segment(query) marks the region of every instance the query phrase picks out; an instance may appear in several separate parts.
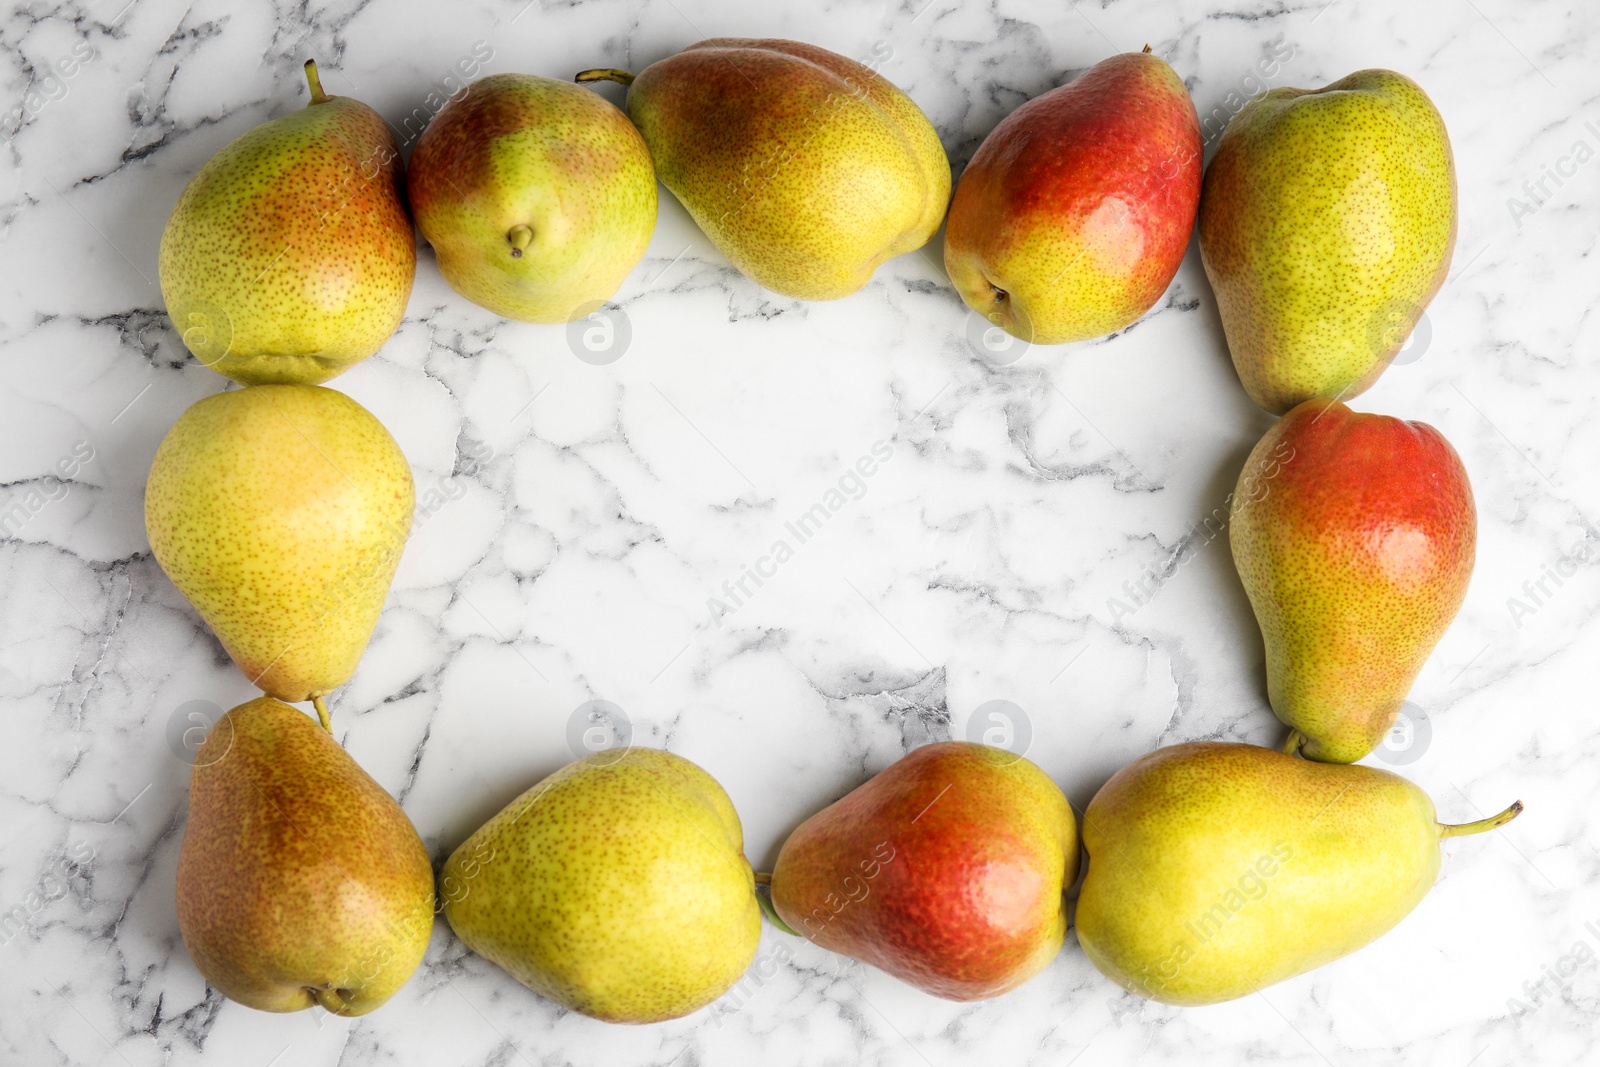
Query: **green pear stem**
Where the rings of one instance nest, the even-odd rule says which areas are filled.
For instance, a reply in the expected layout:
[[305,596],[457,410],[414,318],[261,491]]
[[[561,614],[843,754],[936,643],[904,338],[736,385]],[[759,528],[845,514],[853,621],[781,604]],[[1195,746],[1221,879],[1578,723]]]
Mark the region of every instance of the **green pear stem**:
[[331,736],[332,734],[331,717],[323,696],[319,695],[312,698],[312,704],[317,713],[322,726]]
[[1519,799],[1503,811],[1487,818],[1463,824],[1443,824],[1439,826],[1440,837],[1444,838],[1471,835],[1499,828],[1517,817],[1523,810],[1523,804]]
[[584,83],[604,80],[618,83],[627,86],[631,85],[635,78],[634,74],[628,71],[616,68],[596,68],[583,71],[575,75],[574,80],[578,83]]
[[1307,739],[1299,730],[1291,728],[1289,735],[1278,751],[1288,755],[1295,755]]
[[803,936],[787,924],[778,914],[768,894],[757,892],[756,897],[760,911],[774,927],[785,933],[798,937]]
[[512,256],[520,258],[529,246],[533,238],[533,230],[525,224],[518,224],[510,229],[507,233],[506,238],[512,249]]
[[314,59],[308,59],[304,65],[304,69],[310,89],[311,96],[310,105],[320,104],[330,99],[323,89]]

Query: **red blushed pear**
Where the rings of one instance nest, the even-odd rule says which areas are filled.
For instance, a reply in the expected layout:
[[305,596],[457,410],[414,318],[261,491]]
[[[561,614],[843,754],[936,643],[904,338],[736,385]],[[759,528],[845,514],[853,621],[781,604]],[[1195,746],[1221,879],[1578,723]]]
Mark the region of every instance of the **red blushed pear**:
[[1235,562],[1264,636],[1269,702],[1307,758],[1330,762],[1353,762],[1372,752],[1392,725],[1423,664],[1454,617],[1466,593],[1475,556],[1476,512],[1467,473],[1452,446],[1431,425],[1352,411],[1340,402],[1319,399],[1302,402],[1276,423],[1253,449],[1233,497],[1230,537]]
[[1052,344],[1099,337],[1133,323],[1161,297],[1183,258],[1196,218],[1201,187],[1202,147],[1197,114],[1186,88],[1168,63],[1146,52],[1112,56],[1070,83],[1035,98],[1008,115],[983,142],[960,178],[947,219],[944,263],[966,305],[1014,335],[1033,343]]
[[927,992],[956,1001],[984,999],[1009,991],[1041,970],[1059,951],[1066,927],[1063,892],[1076,878],[1079,859],[1077,828],[1069,805],[1059,788],[1035,764],[1001,749],[968,742],[941,742],[919,748],[799,826],[782,847],[770,881],[773,909],[794,931],[831,950],[870,963]]

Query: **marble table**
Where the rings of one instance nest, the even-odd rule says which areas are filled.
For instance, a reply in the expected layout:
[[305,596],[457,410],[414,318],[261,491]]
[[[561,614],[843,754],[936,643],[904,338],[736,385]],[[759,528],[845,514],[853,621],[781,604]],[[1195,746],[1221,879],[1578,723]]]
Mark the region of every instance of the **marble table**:
[[[0,501],[9,516],[0,545],[0,842],[0,1062],[20,1064],[961,1064],[1556,1064],[1594,1055],[1600,950],[1600,731],[1594,714],[1600,449],[1595,188],[1600,147],[1600,9],[1566,2],[1313,0],[756,4],[743,0],[473,0],[449,6],[386,0],[289,5],[71,0],[18,5],[2,16],[5,160],[0,172]],[[1460,229],[1452,273],[1402,357],[1355,406],[1432,422],[1452,440],[1472,474],[1482,530],[1467,602],[1412,691],[1411,727],[1366,762],[1397,769],[1431,792],[1446,820],[1471,820],[1521,797],[1528,812],[1500,834],[1448,842],[1438,886],[1410,918],[1361,953],[1238,1002],[1188,1011],[1138,1001],[1099,976],[1072,939],[1042,976],[991,1003],[949,1004],[768,928],[752,976],[711,1009],[666,1025],[611,1027],[559,1010],[465,950],[441,921],[414,980],[373,1016],[262,1015],[210,992],[180,943],[172,896],[190,773],[182,730],[253,693],[150,555],[140,503],[153,449],[182,410],[226,383],[186,356],[155,285],[159,232],[187,177],[245,129],[304,104],[300,63],[317,57],[328,89],[373,104],[411,141],[474,54],[482,70],[567,76],[586,66],[641,67],[702,37],[725,35],[798,37],[875,63],[930,114],[958,170],[1002,115],[1109,55],[1150,44],[1188,82],[1210,135],[1265,85],[1320,86],[1362,66],[1394,67],[1422,82],[1450,124],[1460,181]],[[633,741],[693,758],[724,783],[742,815],[752,862],[768,866],[791,826],[922,742],[989,734],[1021,747],[1082,807],[1114,769],[1155,746],[1204,737],[1274,744],[1283,736],[1265,703],[1262,644],[1214,515],[1269,418],[1246,398],[1228,359],[1213,298],[1193,247],[1164,300],[1115,337],[1057,348],[992,349],[947,282],[935,242],[889,263],[853,298],[812,305],[777,296],[738,275],[666,195],[651,250],[617,295],[612,347],[601,352],[572,330],[508,323],[452,294],[424,251],[405,322],[383,351],[333,382],[380,417],[411,460],[423,511],[360,671],[331,701],[340,741],[404,805],[437,862],[506,800],[572,757],[594,700],[620,708]],[[727,591],[819,500],[827,523],[735,604]]]

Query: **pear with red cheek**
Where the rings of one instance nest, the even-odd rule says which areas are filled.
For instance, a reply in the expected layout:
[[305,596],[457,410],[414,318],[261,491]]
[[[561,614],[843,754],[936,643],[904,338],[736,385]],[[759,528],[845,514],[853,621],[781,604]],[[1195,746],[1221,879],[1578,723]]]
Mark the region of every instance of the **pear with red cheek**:
[[919,748],[799,826],[783,845],[769,883],[774,910],[796,932],[831,950],[867,962],[929,993],[957,1001],[985,999],[1009,991],[1040,971],[1060,950],[1066,926],[1063,891],[1075,881],[1079,862],[1078,828],[1062,791],[1036,765],[1003,749],[967,742],[940,742]]
[[1026,342],[1052,344],[1099,337],[1132,324],[1162,296],[1181,262],[1196,220],[1201,186],[1202,148],[1197,112],[1184,84],[1169,65],[1146,51],[1107,58],[1071,83],[1032,99],[1005,118],[982,143],[960,178],[947,219],[944,264],[967,306]]
[[1351,763],[1372,752],[1393,724],[1421,668],[1457,612],[1467,590],[1475,556],[1476,512],[1467,474],[1456,452],[1438,431],[1426,424],[1352,411],[1340,402],[1317,399],[1300,403],[1275,424],[1253,449],[1231,500],[1230,538],[1234,560],[1264,636],[1268,697],[1277,716],[1298,734],[1290,739],[1308,759]]

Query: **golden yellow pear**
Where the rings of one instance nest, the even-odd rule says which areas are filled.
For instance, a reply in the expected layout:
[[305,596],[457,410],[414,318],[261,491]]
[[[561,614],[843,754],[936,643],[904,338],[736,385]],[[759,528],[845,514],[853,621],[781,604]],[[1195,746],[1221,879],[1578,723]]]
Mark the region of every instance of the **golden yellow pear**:
[[1359,765],[1321,764],[1252,745],[1196,741],[1163,748],[1134,760],[1103,785],[1085,812],[1083,840],[1090,860],[1074,917],[1079,943],[1103,974],[1140,997],[1180,1005],[1210,1004],[1241,997],[1351,953],[1389,930],[1419,903],[1437,878],[1441,839],[1493,829],[1521,813],[1520,801],[1492,818],[1462,825],[1440,825],[1428,795],[1396,774]]
[[636,74],[607,68],[580,72],[578,81],[614,80],[629,85],[625,108],[648,145],[657,173],[715,245],[743,273],[774,292],[810,300],[838,299],[862,288],[885,259],[922,247],[940,226],[951,194],[951,168],[936,131],[911,99],[870,67],[822,48],[788,40],[719,38],[703,41]]
[[444,279],[460,294],[500,315],[524,321],[556,323],[583,317],[612,296],[645,252],[654,229],[657,207],[656,177],[643,139],[622,112],[593,92],[570,83],[519,73],[505,73],[483,78],[442,109],[420,138],[408,172],[409,196],[421,233],[435,249]]
[[428,946],[434,911],[432,868],[424,845],[403,810],[326,731],[300,710],[265,696],[232,709],[214,725],[194,756],[187,824],[177,870],[177,914],[184,943],[207,982],[230,999],[262,1011],[289,1012],[318,1005],[340,1016],[363,1015],[385,1002],[413,974]]
[[311,385],[262,385],[217,393],[194,404],[175,423],[157,450],[146,487],[145,524],[157,562],[210,626],[241,670],[265,692],[287,702],[320,698],[350,677],[373,631],[411,525],[414,493],[410,469],[396,442],[374,416],[343,393]]
[[163,231],[158,264],[162,294],[175,329],[198,361],[241,383],[321,383],[376,352],[401,322],[415,275],[415,237],[403,200],[403,165],[390,129],[378,112],[356,100],[324,94],[313,61],[305,64],[312,97],[306,107],[252,129],[224,147],[197,172],[180,195]]
[[532,989],[574,1011],[611,1022],[646,1023],[679,1017],[711,1003],[741,977],[753,958],[760,935],[760,915],[751,867],[744,856],[740,821],[726,793],[710,775],[687,759],[658,750],[628,748],[599,752],[569,764],[519,796],[462,843],[441,871],[439,891],[446,917],[461,940]]

